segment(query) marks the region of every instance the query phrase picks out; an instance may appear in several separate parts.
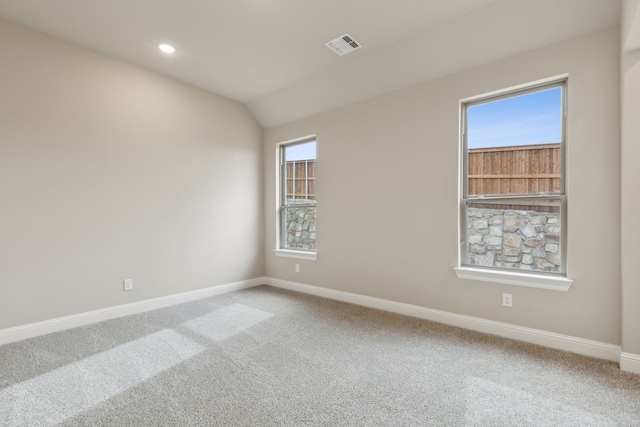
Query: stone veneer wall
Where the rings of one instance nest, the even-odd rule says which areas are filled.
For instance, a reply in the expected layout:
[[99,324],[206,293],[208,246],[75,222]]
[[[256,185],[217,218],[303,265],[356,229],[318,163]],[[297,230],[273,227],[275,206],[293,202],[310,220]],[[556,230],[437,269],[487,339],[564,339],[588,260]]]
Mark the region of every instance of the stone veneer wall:
[[561,263],[560,242],[560,214],[556,212],[545,212],[499,209],[468,208],[467,236],[465,264],[470,265],[491,266],[523,270],[559,272]]
[[[294,249],[299,249],[312,250],[316,249],[316,221],[317,215],[315,206],[310,207],[292,207],[286,209],[285,218],[285,248]],[[308,199],[303,202],[308,203]]]

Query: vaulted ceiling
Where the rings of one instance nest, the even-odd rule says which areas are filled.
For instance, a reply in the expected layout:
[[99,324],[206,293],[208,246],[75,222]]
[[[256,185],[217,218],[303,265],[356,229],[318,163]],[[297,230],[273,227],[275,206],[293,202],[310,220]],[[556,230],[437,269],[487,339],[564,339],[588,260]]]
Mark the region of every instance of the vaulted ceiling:
[[[245,103],[264,127],[271,127],[538,47],[616,25],[620,18],[621,0],[0,0],[0,17],[112,56],[123,59],[204,89]],[[347,32],[364,46],[348,55],[338,56],[326,47],[325,43]],[[158,51],[157,43],[172,43],[178,50],[170,56]]]

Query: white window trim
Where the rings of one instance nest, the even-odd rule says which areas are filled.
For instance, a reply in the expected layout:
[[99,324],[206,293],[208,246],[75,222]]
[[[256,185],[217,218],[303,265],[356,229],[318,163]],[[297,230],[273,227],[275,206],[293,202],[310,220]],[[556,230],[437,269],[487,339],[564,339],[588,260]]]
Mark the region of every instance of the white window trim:
[[518,286],[566,292],[567,292],[574,281],[562,275],[553,275],[524,273],[502,270],[484,269],[462,266],[453,268],[458,278],[462,279]]
[[281,215],[280,211],[281,207],[282,188],[281,179],[281,169],[280,165],[281,159],[281,146],[304,142],[310,140],[317,140],[316,135],[309,135],[303,137],[278,143],[276,145],[276,154],[275,158],[276,176],[276,238],[275,242],[276,246],[273,250],[275,255],[279,257],[291,258],[315,261],[317,260],[317,246],[315,250],[304,250],[286,249],[282,248],[281,229]]
[[317,259],[317,252],[305,251],[300,251],[285,249],[274,249],[275,256],[281,257],[294,258],[307,260],[316,261]]
[[[458,265],[453,269],[459,279],[510,285],[549,290],[567,292],[573,284],[573,280],[565,274],[526,273],[517,271],[504,269],[476,268],[472,266],[462,265],[462,248],[458,249]],[[545,79],[500,90],[460,100],[460,106],[481,99],[512,92],[516,92],[536,86],[540,86],[568,79],[569,74],[563,74]],[[459,151],[459,200],[461,206],[464,200],[464,175],[463,171],[465,166],[463,145]],[[458,242],[463,240],[462,220],[463,210],[458,208]],[[463,133],[462,114],[460,120],[460,132]],[[566,269],[566,246],[563,253]],[[566,159],[567,148],[564,147],[564,163]],[[563,168],[563,174],[566,173],[566,162]],[[566,197],[566,187],[563,193]],[[565,139],[567,130],[565,129]],[[564,179],[566,184],[566,175]]]

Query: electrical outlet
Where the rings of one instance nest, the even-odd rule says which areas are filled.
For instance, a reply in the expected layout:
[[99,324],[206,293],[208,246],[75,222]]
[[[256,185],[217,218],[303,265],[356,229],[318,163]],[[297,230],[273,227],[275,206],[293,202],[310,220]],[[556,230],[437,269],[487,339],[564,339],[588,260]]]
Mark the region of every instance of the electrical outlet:
[[502,305],[506,307],[512,307],[513,297],[512,299],[512,294],[507,293],[503,293],[502,298]]
[[295,272],[298,273],[300,272],[300,266],[299,264],[295,264]]
[[128,291],[133,289],[133,280],[131,279],[125,279],[124,282],[124,291]]

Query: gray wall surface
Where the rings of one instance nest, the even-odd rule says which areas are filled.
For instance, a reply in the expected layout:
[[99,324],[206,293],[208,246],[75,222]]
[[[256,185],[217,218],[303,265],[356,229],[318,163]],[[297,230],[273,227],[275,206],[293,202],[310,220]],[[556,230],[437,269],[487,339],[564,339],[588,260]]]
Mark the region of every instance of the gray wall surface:
[[[637,246],[640,239],[640,229],[637,225],[640,209],[640,97],[640,49],[622,53],[622,87],[622,152],[621,183],[622,201],[621,240],[622,256],[621,260],[622,282],[622,351],[640,355],[640,263],[637,256]],[[623,4],[622,41],[626,41],[629,28],[634,17],[637,23],[640,6],[640,0],[625,0]]]
[[[265,131],[265,230],[266,276],[380,298],[614,344],[620,344],[620,184],[620,89],[619,28],[613,28],[538,49]],[[461,99],[568,73],[567,195],[568,199],[568,276],[575,281],[568,293],[458,279],[453,270],[458,258],[458,221],[459,103]],[[315,134],[317,138],[317,262],[274,257],[276,226],[276,143]],[[501,293],[513,293],[513,308],[501,307]],[[363,166],[357,170],[350,168],[356,158]],[[605,220],[610,227],[593,226]],[[301,265],[300,274],[293,271],[296,263]]]
[[[5,21],[0,21],[0,202],[0,329],[112,306],[262,276],[264,272],[262,174],[262,130],[243,105]],[[122,291],[123,279],[133,278],[134,291]]]
[[[620,29],[614,28],[545,47],[264,131],[241,104],[0,19],[0,283],[0,329],[261,276],[267,276],[620,345],[624,351],[640,355],[640,266],[633,257],[639,231],[634,225],[640,206],[638,128],[640,81],[637,55],[620,55]],[[568,275],[575,283],[567,293],[458,279],[453,271],[458,259],[458,195],[459,99],[562,74],[569,74],[567,169],[568,221]],[[318,177],[317,262],[274,256],[276,232],[276,143],[317,134]],[[513,308],[501,307],[501,293],[513,293]],[[122,292],[122,280],[133,278],[134,291]],[[637,8],[638,0],[624,1],[631,16]]]

